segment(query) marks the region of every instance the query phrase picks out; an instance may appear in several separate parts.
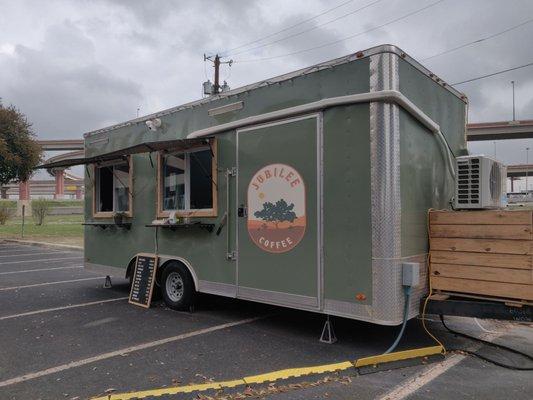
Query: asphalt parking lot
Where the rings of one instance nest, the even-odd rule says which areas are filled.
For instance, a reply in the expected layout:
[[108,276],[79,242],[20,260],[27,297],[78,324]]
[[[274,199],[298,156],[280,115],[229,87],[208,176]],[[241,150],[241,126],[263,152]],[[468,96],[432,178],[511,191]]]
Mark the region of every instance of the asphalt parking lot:
[[[125,280],[114,280],[112,289],[103,289],[104,277],[85,271],[82,267],[83,260],[81,251],[0,242],[0,399],[84,399],[112,392],[116,393],[154,390],[188,384],[227,380],[289,368],[334,363],[382,353],[392,343],[398,331],[398,327],[384,327],[336,318],[333,323],[339,341],[331,346],[317,341],[325,318],[319,315],[212,296],[201,296],[193,313],[170,311],[157,298],[150,310],[127,304],[128,286]],[[459,353],[451,353],[442,361],[428,364],[418,363],[403,368],[361,375],[354,370],[296,378],[288,380],[209,392],[159,396],[165,399],[217,398],[230,399],[258,397],[272,399],[446,399],[469,398],[498,399],[503,398],[530,399],[533,392],[532,372],[508,370]],[[453,328],[528,352],[533,353],[533,328],[526,324],[450,317],[449,323]],[[430,329],[450,347],[473,349],[503,362],[519,366],[528,366],[527,360],[447,333],[438,321],[428,321]],[[433,345],[417,319],[409,322],[400,350]]]

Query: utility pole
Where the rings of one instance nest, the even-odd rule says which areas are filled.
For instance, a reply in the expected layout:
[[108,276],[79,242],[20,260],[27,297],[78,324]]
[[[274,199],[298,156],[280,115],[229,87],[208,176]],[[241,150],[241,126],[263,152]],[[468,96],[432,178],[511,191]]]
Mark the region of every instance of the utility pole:
[[526,147],[526,197],[528,194],[528,187],[529,163],[529,152],[530,148],[528,147]]
[[[219,79],[220,59],[219,55],[217,53],[214,60],[214,66],[215,70],[214,75],[214,92],[215,94],[219,93],[220,89]],[[514,111],[514,107],[513,105],[513,109]],[[513,119],[514,121],[514,117],[513,115]]]
[[513,114],[513,121],[516,121],[515,106],[515,80],[511,81],[512,87],[512,104],[513,110],[512,108]]
[[220,93],[221,89],[220,80],[220,65],[223,64],[227,64],[231,67],[233,60],[225,61],[221,61],[221,57],[217,54],[216,54],[213,59],[213,56],[206,56],[204,53],[204,62],[207,60],[212,61],[215,70],[214,73],[214,82],[213,87],[212,94],[216,94]]

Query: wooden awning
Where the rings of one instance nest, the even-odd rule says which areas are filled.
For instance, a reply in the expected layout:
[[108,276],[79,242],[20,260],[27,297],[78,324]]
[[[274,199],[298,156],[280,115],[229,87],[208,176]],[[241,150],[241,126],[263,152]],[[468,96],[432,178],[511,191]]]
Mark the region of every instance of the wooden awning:
[[198,138],[196,139],[179,139],[151,142],[147,142],[111,152],[89,157],[77,157],[43,164],[36,167],[36,169],[66,168],[77,165],[84,165],[116,160],[120,160],[129,155],[159,151],[177,151],[186,150],[201,145],[207,145],[209,142],[209,138]]

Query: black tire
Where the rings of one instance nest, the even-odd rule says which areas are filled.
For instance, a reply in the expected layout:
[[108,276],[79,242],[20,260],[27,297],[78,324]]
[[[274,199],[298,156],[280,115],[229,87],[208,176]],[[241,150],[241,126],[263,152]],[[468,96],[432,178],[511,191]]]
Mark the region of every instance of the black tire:
[[128,270],[127,277],[127,278],[129,282],[129,286],[127,287],[131,290],[133,279],[135,272],[135,262],[136,258],[133,259],[128,266],[127,272]]
[[192,277],[187,268],[182,264],[175,261],[170,261],[165,267],[162,274],[160,286],[164,301],[169,308],[176,310],[189,310],[194,301],[196,291]]

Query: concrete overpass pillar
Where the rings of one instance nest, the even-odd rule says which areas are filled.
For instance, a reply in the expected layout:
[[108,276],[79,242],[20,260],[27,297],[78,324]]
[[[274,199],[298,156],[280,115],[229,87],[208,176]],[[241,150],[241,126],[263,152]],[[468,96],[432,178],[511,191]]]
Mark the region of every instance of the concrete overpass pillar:
[[29,181],[24,181],[19,183],[19,199],[17,205],[16,216],[22,216],[22,211],[24,208],[24,214],[27,216],[31,216],[32,212],[31,213],[30,190],[30,185]]
[[30,186],[29,181],[21,181],[19,184],[19,200],[29,200],[30,198]]
[[55,188],[54,199],[60,199],[64,198],[64,181],[65,173],[64,169],[56,169],[58,170],[54,170],[55,184]]

